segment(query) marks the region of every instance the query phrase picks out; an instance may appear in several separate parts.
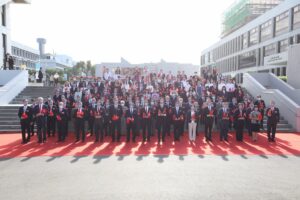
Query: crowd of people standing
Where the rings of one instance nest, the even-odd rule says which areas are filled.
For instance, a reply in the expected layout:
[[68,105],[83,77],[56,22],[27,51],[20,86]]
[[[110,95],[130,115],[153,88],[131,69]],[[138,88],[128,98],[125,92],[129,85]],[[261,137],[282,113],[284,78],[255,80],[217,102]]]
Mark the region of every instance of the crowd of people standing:
[[204,72],[202,77],[196,75],[188,77],[182,70],[176,74],[169,72],[164,74],[162,70],[157,73],[142,73],[139,69],[127,77],[116,76],[112,79],[107,76],[91,78],[83,77],[71,80],[62,86],[58,86],[54,95],[46,99],[40,97],[29,104],[28,100],[24,98],[24,105],[20,107],[18,115],[20,119],[22,132],[22,143],[27,143],[34,132],[35,123],[39,143],[46,142],[47,137],[53,137],[57,134],[58,142],[65,141],[69,134],[70,124],[74,127],[76,142],[80,141],[84,142],[88,133],[95,138],[95,142],[103,142],[105,137],[111,137],[111,142],[120,142],[122,135],[126,135],[126,142],[135,142],[140,135],[142,142],[149,142],[157,137],[158,144],[164,143],[168,136],[175,141],[180,141],[183,135],[187,132],[191,143],[195,142],[202,129],[207,142],[212,142],[213,126],[218,133],[221,141],[228,142],[228,130],[235,130],[236,140],[242,142],[246,131],[253,141],[257,141],[257,134],[263,130],[264,115],[267,117],[267,135],[270,142],[275,141],[276,126],[280,119],[279,110],[275,105],[274,101],[270,102],[270,106],[266,107],[264,100],[258,95],[255,100],[243,91],[242,87],[235,83],[234,79],[223,77],[215,71],[211,73]]

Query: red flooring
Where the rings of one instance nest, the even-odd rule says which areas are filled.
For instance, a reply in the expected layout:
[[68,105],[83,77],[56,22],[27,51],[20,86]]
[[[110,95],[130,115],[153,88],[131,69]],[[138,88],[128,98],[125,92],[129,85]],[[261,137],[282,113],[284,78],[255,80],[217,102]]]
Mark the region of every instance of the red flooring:
[[56,138],[52,137],[48,138],[47,142],[43,144],[38,144],[36,136],[33,137],[30,142],[25,145],[21,144],[21,134],[0,134],[0,158],[28,157],[43,156],[73,156],[116,155],[300,155],[300,134],[294,133],[278,133],[276,143],[268,143],[265,134],[260,134],[257,142],[252,142],[246,133],[244,137],[244,142],[237,142],[235,139],[235,135],[229,133],[229,143],[219,141],[219,134],[215,132],[212,143],[206,143],[202,133],[197,138],[195,144],[190,144],[188,140],[187,134],[178,142],[174,143],[171,137],[167,137],[165,143],[160,145],[157,144],[157,137],[152,137],[152,142],[143,144],[140,142],[141,136],[138,137],[136,143],[124,143],[125,138],[123,135],[121,143],[110,143],[110,137],[107,137],[103,143],[94,143],[94,137],[87,136],[86,142],[81,142],[74,143],[75,139],[71,133],[66,142],[62,143],[56,143]]

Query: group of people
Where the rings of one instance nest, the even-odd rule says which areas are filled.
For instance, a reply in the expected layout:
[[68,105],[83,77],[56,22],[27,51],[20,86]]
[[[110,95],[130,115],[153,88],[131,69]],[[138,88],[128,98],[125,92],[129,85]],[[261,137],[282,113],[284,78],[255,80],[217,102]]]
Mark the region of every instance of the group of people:
[[275,141],[276,126],[280,118],[279,110],[273,100],[268,108],[259,95],[256,100],[244,93],[243,89],[235,83],[234,79],[223,77],[215,73],[205,73],[205,77],[193,76],[188,77],[183,71],[174,76],[171,72],[165,74],[162,70],[158,73],[144,73],[137,72],[125,77],[114,79],[107,79],[106,77],[73,79],[57,89],[53,97],[44,98],[40,97],[30,105],[27,99],[24,99],[24,105],[20,107],[18,115],[20,119],[22,132],[22,143],[27,143],[34,132],[35,123],[39,143],[46,142],[47,137],[53,137],[57,134],[58,142],[65,141],[70,131],[71,124],[73,125],[76,141],[85,141],[87,133],[94,137],[96,142],[103,142],[105,137],[111,137],[112,142],[120,142],[122,135],[126,135],[126,142],[135,142],[140,135],[142,142],[150,142],[155,135],[159,144],[165,142],[167,137],[172,136],[174,141],[179,141],[187,130],[190,143],[195,142],[198,135],[203,128],[206,142],[212,142],[212,133],[213,127],[218,130],[220,141],[228,141],[228,133],[230,129],[235,129],[236,141],[243,141],[245,129],[253,141],[257,141],[257,134],[263,129],[264,115],[267,119],[267,135],[270,142]]

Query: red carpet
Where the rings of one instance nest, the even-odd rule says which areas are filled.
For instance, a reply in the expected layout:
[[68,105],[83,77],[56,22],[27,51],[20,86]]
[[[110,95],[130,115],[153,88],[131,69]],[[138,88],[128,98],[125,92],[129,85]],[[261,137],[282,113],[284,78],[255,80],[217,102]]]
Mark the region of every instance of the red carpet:
[[43,156],[82,156],[105,155],[188,155],[300,155],[300,134],[292,133],[280,133],[276,135],[277,138],[276,143],[268,143],[265,134],[260,134],[257,142],[252,142],[246,133],[244,136],[244,142],[237,142],[235,139],[235,135],[229,134],[229,143],[219,141],[219,134],[215,132],[212,143],[206,143],[202,133],[197,138],[195,144],[190,144],[186,133],[182,140],[174,144],[171,137],[166,137],[166,143],[157,146],[157,137],[152,137],[152,142],[143,144],[140,142],[141,136],[138,137],[136,143],[124,143],[125,138],[123,135],[121,143],[110,143],[111,138],[107,136],[104,143],[94,143],[94,137],[87,136],[86,143],[79,142],[74,144],[75,139],[71,133],[65,143],[56,143],[57,138],[51,137],[48,140],[45,144],[38,144],[36,136],[34,136],[28,144],[22,145],[21,142],[21,134],[0,134],[0,158],[28,157]]

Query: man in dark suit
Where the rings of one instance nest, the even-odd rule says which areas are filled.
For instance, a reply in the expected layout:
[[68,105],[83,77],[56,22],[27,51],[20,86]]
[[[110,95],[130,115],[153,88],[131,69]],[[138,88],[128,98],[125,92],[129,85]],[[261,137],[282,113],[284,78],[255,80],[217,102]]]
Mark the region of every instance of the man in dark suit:
[[65,141],[65,138],[67,134],[66,131],[67,131],[66,127],[65,127],[67,123],[66,122],[68,119],[68,110],[64,108],[63,102],[59,102],[58,106],[58,110],[57,108],[56,111],[55,115],[57,127],[58,135],[58,142],[62,142]]
[[243,141],[243,132],[245,124],[246,116],[246,112],[244,108],[244,104],[243,103],[239,103],[238,105],[238,109],[235,112],[233,117],[234,117],[236,133],[236,140],[239,141]]
[[57,109],[52,100],[51,99],[48,103],[48,110],[49,108],[48,112],[47,125],[47,131],[48,137],[53,136],[53,137],[55,136],[56,128],[56,116],[55,116]]
[[75,120],[75,129],[76,141],[77,143],[80,139],[80,131],[81,133],[82,142],[86,141],[85,140],[86,135],[85,132],[85,125],[84,125],[86,117],[86,110],[81,106],[83,105],[82,102],[78,102],[78,104],[77,109],[74,110],[74,114],[73,117]]
[[216,109],[214,107],[212,102],[208,102],[208,105],[203,109],[203,113],[205,128],[205,135],[206,141],[212,141],[212,129],[214,121],[214,120],[216,113]]
[[47,122],[48,108],[44,103],[44,99],[41,97],[38,98],[38,103],[35,107],[33,112],[36,119],[37,128],[38,142],[39,143],[46,142],[46,128]]
[[132,132],[132,141],[135,142],[136,136],[136,132],[137,116],[137,110],[133,108],[133,103],[130,103],[129,108],[126,112],[125,116],[127,128],[127,133],[126,142],[129,142],[130,140],[130,132]]
[[164,99],[161,99],[160,102],[160,104],[157,109],[157,121],[158,139],[158,143],[159,145],[161,141],[164,142],[165,142],[166,129],[166,125],[168,116],[168,111],[166,105],[164,103]]
[[[277,124],[278,123],[280,119],[280,115],[279,110],[276,106],[275,108],[275,102],[273,101],[271,101],[270,106],[266,111],[267,119],[267,127],[268,141],[270,142],[274,142],[275,140],[275,136],[276,132]],[[272,132],[272,136],[271,134]]]
[[218,114],[218,118],[220,121],[220,141],[222,141],[224,140],[228,142],[228,135],[230,119],[230,112],[228,107],[228,103],[227,102],[223,102],[222,104],[222,108],[219,110]]
[[105,103],[105,106],[103,108],[103,127],[105,136],[111,135],[111,125],[110,110],[110,106],[108,98]]
[[172,121],[172,111],[173,107],[171,106],[173,106],[170,101],[170,97],[168,96],[166,96],[165,98],[166,102],[165,100],[165,104],[167,111],[166,126],[166,133],[169,137],[170,136]]
[[[28,101],[29,100],[25,99],[23,101],[23,106],[20,107],[18,112],[18,116],[20,119],[21,128],[22,134],[22,144],[25,144],[30,141],[30,123],[32,119],[32,110],[30,106],[28,106]],[[27,138],[26,135],[26,131],[27,133]]]
[[94,123],[95,138],[95,142],[98,142],[100,137],[100,142],[103,142],[104,136],[103,124],[104,120],[103,118],[104,114],[104,110],[101,105],[101,101],[99,99],[95,108],[92,108],[93,115],[94,119]]
[[118,103],[118,99],[116,99],[114,100],[114,104],[111,108],[110,113],[110,118],[112,122],[112,127],[111,125],[112,131],[112,142],[115,142],[116,133],[117,131],[117,142],[120,142],[121,134],[121,118],[123,114],[123,110],[121,106]]
[[[95,119],[93,113],[94,115],[94,111],[96,108],[96,98],[93,98],[91,103],[89,104],[88,109],[88,124],[90,135],[92,136],[94,132],[94,121]],[[101,105],[100,106],[101,108]]]
[[150,142],[151,132],[151,114],[152,110],[151,109],[148,105],[148,103],[149,102],[145,101],[144,106],[145,107],[141,109],[142,121],[143,137],[143,142],[145,142],[146,140],[146,129],[147,131],[147,141],[149,142]]
[[183,107],[182,109],[179,105],[179,103],[178,100],[175,104],[175,107],[172,112],[173,116],[174,132],[174,141],[178,141],[180,140],[180,136],[182,129],[182,127],[181,127],[184,120],[184,116]]

